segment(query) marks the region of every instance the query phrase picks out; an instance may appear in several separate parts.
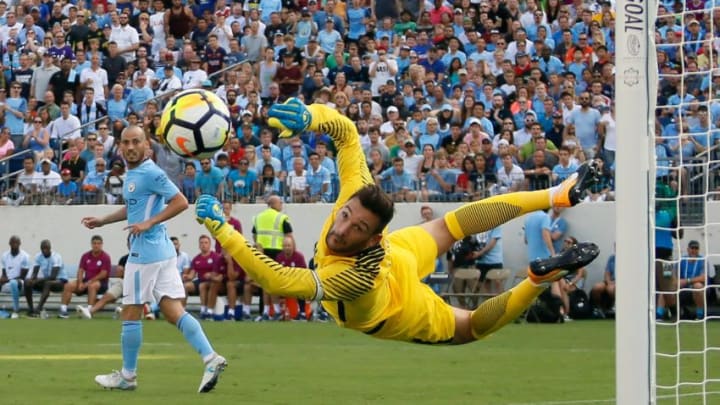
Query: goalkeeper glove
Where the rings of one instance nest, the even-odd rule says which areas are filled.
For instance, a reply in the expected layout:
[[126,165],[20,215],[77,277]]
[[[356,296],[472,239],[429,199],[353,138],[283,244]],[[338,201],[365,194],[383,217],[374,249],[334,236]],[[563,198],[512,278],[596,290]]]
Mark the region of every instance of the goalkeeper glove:
[[311,122],[311,115],[307,107],[301,101],[296,98],[291,98],[282,104],[275,104],[268,110],[268,124],[272,127],[279,129],[280,131],[279,137],[284,138],[290,137],[298,135],[307,130]]
[[205,225],[208,230],[214,235],[225,223],[225,219],[221,204],[213,195],[203,194],[196,202],[196,210],[195,208],[197,222]]

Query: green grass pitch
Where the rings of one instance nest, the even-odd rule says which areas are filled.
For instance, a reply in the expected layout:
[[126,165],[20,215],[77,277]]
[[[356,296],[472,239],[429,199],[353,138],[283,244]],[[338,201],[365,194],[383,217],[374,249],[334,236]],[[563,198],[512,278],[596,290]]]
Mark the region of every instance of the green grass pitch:
[[[120,368],[119,341],[120,322],[112,319],[80,320],[46,320],[23,319],[0,321],[0,403],[5,404],[221,404],[232,403],[261,404],[613,404],[615,383],[614,324],[609,321],[587,321],[556,325],[512,324],[485,340],[471,345],[431,347],[378,340],[328,324],[309,323],[202,323],[214,347],[228,359],[229,365],[214,392],[202,395],[196,393],[202,370],[201,361],[174,327],[160,321],[144,323],[144,345],[140,354],[138,390],[134,392],[104,391],[94,383],[93,376]],[[677,369],[687,381],[701,381],[705,365],[702,355],[686,355],[678,363],[673,359],[661,360],[658,379],[661,383],[674,381]],[[702,349],[704,340],[720,343],[720,324],[710,323],[705,331],[701,325],[689,325],[678,330],[682,350]],[[682,387],[679,404],[702,404],[701,387]],[[669,350],[677,347],[676,328],[662,328],[658,347]],[[705,356],[710,377],[720,378],[720,353],[712,352]],[[660,392],[659,404],[676,404],[673,392]],[[706,395],[706,403],[720,403],[720,393]],[[706,384],[706,391],[720,392],[720,383]]]

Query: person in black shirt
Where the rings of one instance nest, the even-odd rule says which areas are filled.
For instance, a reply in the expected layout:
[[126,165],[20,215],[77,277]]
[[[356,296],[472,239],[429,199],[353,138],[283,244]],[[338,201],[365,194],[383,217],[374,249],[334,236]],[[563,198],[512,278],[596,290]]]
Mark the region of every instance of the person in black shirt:
[[71,91],[73,95],[75,95],[80,81],[80,75],[71,70],[72,66],[72,60],[68,58],[63,58],[60,63],[61,70],[53,74],[50,79],[49,82],[48,90],[52,91],[55,97],[55,100],[63,100],[64,91]]

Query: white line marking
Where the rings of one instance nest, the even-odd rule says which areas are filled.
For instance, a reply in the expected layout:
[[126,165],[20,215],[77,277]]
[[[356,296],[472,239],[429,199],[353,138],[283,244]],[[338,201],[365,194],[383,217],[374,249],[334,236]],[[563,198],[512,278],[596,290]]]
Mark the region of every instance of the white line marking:
[[[520,403],[511,403],[507,405],[571,405],[590,404],[613,403],[617,400],[614,398],[610,398],[608,399],[587,399],[579,400],[557,401],[534,402]],[[656,398],[662,400],[669,399],[674,399],[678,397],[682,398],[687,397],[696,397],[705,395],[705,399],[715,395],[720,395],[720,391],[709,391],[704,393],[700,392],[694,393],[686,393],[680,394],[676,397],[675,395],[660,395]]]

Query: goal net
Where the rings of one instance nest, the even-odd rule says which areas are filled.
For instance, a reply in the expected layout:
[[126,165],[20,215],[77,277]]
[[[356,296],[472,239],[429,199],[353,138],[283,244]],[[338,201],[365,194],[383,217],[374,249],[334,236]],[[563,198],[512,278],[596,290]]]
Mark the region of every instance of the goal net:
[[616,167],[617,193],[616,217],[618,286],[617,300],[616,363],[617,403],[622,404],[720,404],[720,306],[718,299],[720,276],[715,277],[715,265],[720,265],[720,103],[720,0],[645,1],[623,0],[617,3],[616,30],[616,107],[618,138]]

